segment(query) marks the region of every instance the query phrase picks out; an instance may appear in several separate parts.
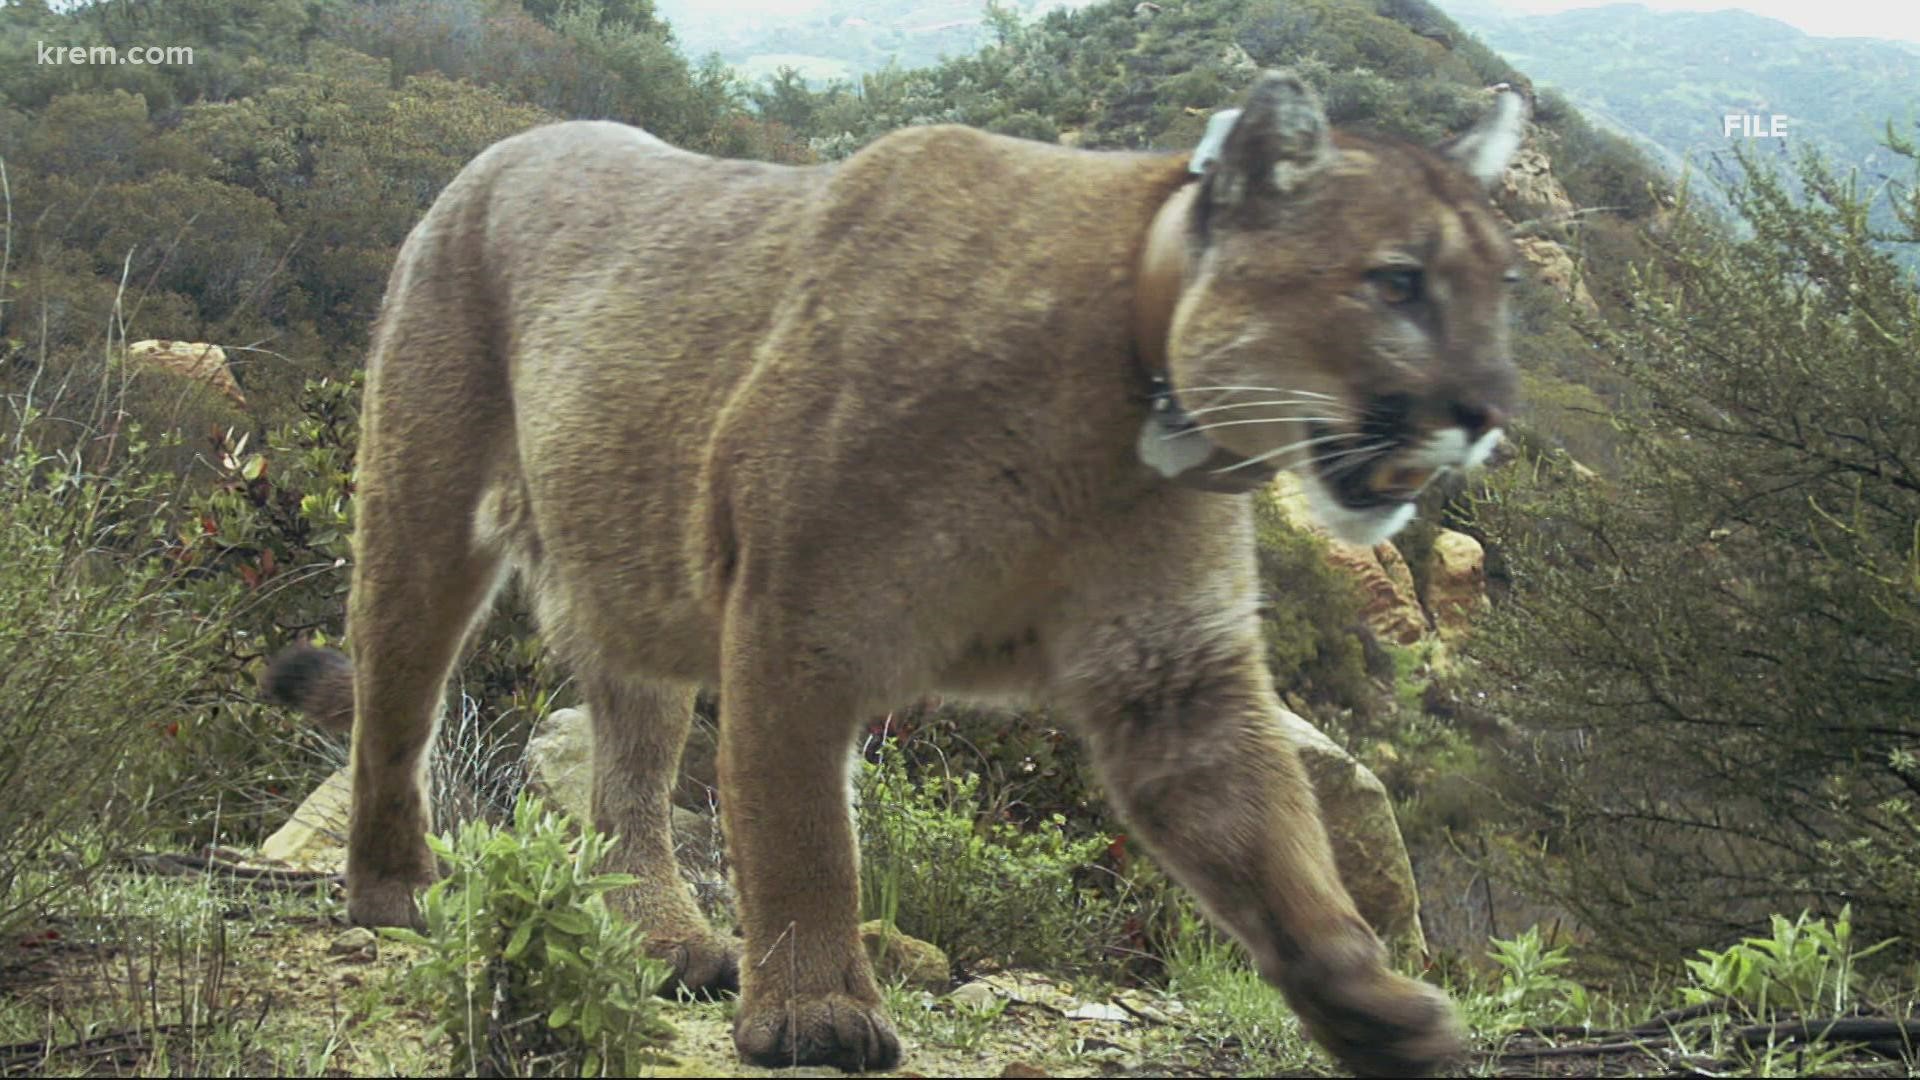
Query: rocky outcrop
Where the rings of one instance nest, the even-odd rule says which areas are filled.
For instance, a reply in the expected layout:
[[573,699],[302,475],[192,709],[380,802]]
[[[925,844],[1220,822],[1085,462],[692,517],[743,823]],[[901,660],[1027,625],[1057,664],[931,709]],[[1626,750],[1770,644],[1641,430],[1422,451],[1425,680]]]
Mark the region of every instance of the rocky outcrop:
[[1467,630],[1473,618],[1489,607],[1486,591],[1485,551],[1477,540],[1464,534],[1447,530],[1439,530],[1425,559],[1425,591],[1422,600],[1443,640],[1456,638]]
[[[1576,212],[1573,202],[1551,170],[1549,156],[1536,146],[1523,146],[1515,155],[1500,183],[1495,200],[1507,211],[1531,225],[1547,225],[1572,221]],[[1560,243],[1544,236],[1527,234],[1524,229],[1514,242],[1523,260],[1531,266],[1537,278],[1589,314],[1598,314],[1598,308],[1580,276],[1574,259]]]
[[1411,863],[1399,829],[1389,794],[1378,777],[1321,731],[1293,713],[1282,710],[1282,726],[1295,745],[1315,791],[1342,878],[1362,916],[1391,949],[1406,954],[1425,953],[1426,945],[1420,919],[1420,901]]
[[1272,495],[1288,523],[1296,529],[1314,533],[1326,541],[1329,564],[1356,583],[1362,595],[1361,619],[1377,638],[1406,646],[1415,643],[1428,633],[1430,623],[1419,603],[1411,570],[1398,550],[1389,541],[1370,547],[1344,543],[1328,536],[1313,520],[1297,478],[1285,472],[1273,483]]
[[1563,187],[1552,173],[1549,157],[1539,147],[1523,146],[1514,156],[1500,182],[1495,198],[1500,204],[1528,214],[1563,219],[1573,214],[1574,205]]
[[156,339],[132,342],[127,346],[126,355],[128,362],[134,366],[153,369],[206,384],[242,407],[246,407],[246,400],[228,364],[225,350],[216,344]]
[[1579,273],[1577,265],[1570,254],[1558,242],[1538,236],[1524,236],[1515,239],[1516,248],[1522,259],[1532,267],[1536,278],[1553,289],[1569,302],[1583,308],[1589,315],[1598,313],[1598,308]]
[[1397,549],[1390,542],[1366,547],[1328,540],[1328,560],[1330,565],[1355,581],[1362,593],[1361,621],[1380,639],[1407,646],[1419,641],[1428,631],[1427,620],[1419,604],[1411,571]]

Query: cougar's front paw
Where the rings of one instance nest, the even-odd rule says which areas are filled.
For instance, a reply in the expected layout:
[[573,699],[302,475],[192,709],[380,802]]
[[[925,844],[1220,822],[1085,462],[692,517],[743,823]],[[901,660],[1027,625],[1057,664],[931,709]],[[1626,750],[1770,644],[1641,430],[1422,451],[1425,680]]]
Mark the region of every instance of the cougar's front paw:
[[736,992],[740,989],[738,946],[716,936],[685,940],[649,940],[645,948],[649,955],[668,964],[673,976],[663,984],[660,993],[670,995],[681,990],[696,996],[713,996],[727,992]]
[[899,1038],[882,1008],[843,994],[802,995],[750,1005],[742,1003],[734,1024],[734,1040],[739,1053],[748,1063],[771,1068],[828,1064],[849,1072],[876,1071],[894,1068],[902,1059]]
[[1450,1000],[1437,988],[1378,967],[1370,971],[1333,973],[1308,965],[1286,979],[1287,996],[1311,1036],[1345,1066],[1361,1077],[1434,1077],[1462,1054],[1462,1032]]

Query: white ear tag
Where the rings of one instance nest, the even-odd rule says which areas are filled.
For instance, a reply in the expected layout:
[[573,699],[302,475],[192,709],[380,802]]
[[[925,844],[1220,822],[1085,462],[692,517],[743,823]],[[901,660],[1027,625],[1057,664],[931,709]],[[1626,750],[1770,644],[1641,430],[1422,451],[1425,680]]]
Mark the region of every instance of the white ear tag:
[[1161,411],[1152,411],[1142,426],[1137,443],[1137,451],[1139,459],[1164,478],[1171,479],[1198,467],[1210,457],[1215,447],[1194,427],[1175,427]]
[[1213,163],[1221,157],[1226,139],[1241,114],[1241,109],[1235,108],[1216,112],[1209,119],[1205,133],[1190,159],[1189,171],[1195,175],[1203,175]]

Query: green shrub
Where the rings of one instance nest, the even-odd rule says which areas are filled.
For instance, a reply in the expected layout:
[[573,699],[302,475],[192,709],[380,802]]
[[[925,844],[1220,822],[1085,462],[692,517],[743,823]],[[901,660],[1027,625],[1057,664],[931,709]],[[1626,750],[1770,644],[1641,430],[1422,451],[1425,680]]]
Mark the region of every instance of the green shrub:
[[210,644],[227,612],[185,602],[180,565],[157,554],[167,543],[163,516],[175,500],[174,479],[138,467],[150,448],[131,425],[114,440],[82,442],[79,449],[49,455],[21,436],[0,459],[0,931],[81,880],[93,863],[149,836],[160,807],[172,808],[180,786],[160,782],[155,769],[193,715],[198,654]]
[[1120,907],[1078,879],[1113,841],[1106,836],[1071,838],[1066,817],[1056,814],[1025,829],[1005,821],[982,820],[978,774],[955,775],[928,769],[915,781],[898,746],[882,742],[876,763],[864,764],[857,782],[862,860],[862,899],[866,917],[886,919],[904,932],[941,946],[956,963],[967,965],[988,958],[1009,966],[1080,966],[1100,953],[1123,919]]
[[1267,660],[1277,688],[1311,702],[1351,709],[1367,709],[1375,696],[1367,672],[1365,646],[1360,634],[1360,599],[1352,582],[1328,565],[1324,539],[1292,526],[1272,494],[1262,494],[1256,501],[1256,535],[1260,580],[1264,597],[1262,623],[1267,643]]
[[642,933],[609,911],[603,894],[634,881],[631,875],[594,872],[614,840],[584,825],[576,834],[567,816],[543,810],[537,797],[522,795],[508,829],[470,820],[455,834],[428,837],[429,845],[451,870],[422,897],[425,934],[400,928],[385,931],[397,940],[427,949],[409,976],[413,986],[434,1004],[440,1030],[452,1040],[451,1070],[457,1075],[632,1075],[656,1060],[651,1051],[667,1034],[652,997],[668,973],[642,951]]

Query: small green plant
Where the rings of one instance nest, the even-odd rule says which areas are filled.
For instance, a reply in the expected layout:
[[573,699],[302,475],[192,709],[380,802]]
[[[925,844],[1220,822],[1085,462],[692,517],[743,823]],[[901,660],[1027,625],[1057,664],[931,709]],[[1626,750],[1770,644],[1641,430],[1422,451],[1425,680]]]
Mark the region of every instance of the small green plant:
[[1205,1047],[1209,1069],[1247,1075],[1294,1075],[1314,1056],[1296,1018],[1291,1014],[1278,992],[1257,975],[1243,949],[1206,924],[1189,901],[1182,901],[1175,930],[1164,943],[1168,996],[1182,1004],[1178,1016],[1185,1038]]
[[1686,961],[1691,984],[1680,989],[1683,1002],[1692,1005],[1732,998],[1756,1017],[1765,1018],[1778,1011],[1840,1015],[1853,1006],[1856,962],[1889,946],[1897,939],[1886,939],[1864,950],[1854,951],[1850,907],[1844,907],[1831,925],[1824,919],[1812,919],[1806,911],[1792,921],[1780,915],[1772,916],[1770,937],[1750,937],[1724,951],[1699,950],[1702,959]]
[[1588,992],[1582,985],[1556,973],[1572,962],[1565,946],[1547,947],[1536,925],[1511,939],[1490,939],[1488,955],[1500,969],[1497,985],[1487,994],[1471,999],[1468,1011],[1481,1030],[1504,1031],[1529,1024],[1564,1024],[1584,1022],[1593,1011]]
[[900,750],[889,741],[881,744],[878,763],[864,766],[860,778],[863,905],[869,917],[885,919],[907,933],[935,943],[962,965],[988,957],[1009,965],[1073,965],[1082,963],[1112,936],[1119,914],[1113,902],[1076,882],[1076,875],[1105,853],[1112,840],[1102,835],[1071,839],[1064,816],[1056,814],[1025,829],[1007,822],[981,821],[977,774],[956,777],[931,769],[915,784]]
[[535,796],[520,796],[509,829],[470,820],[455,834],[428,837],[429,845],[451,870],[426,891],[421,905],[427,932],[390,928],[389,936],[427,951],[410,975],[414,988],[430,999],[452,1044],[452,1069],[459,1075],[635,1075],[667,1032],[652,1000],[667,971],[643,953],[639,931],[607,909],[604,893],[633,882],[632,876],[594,871],[614,840],[583,825],[576,834],[568,817],[544,809]]

